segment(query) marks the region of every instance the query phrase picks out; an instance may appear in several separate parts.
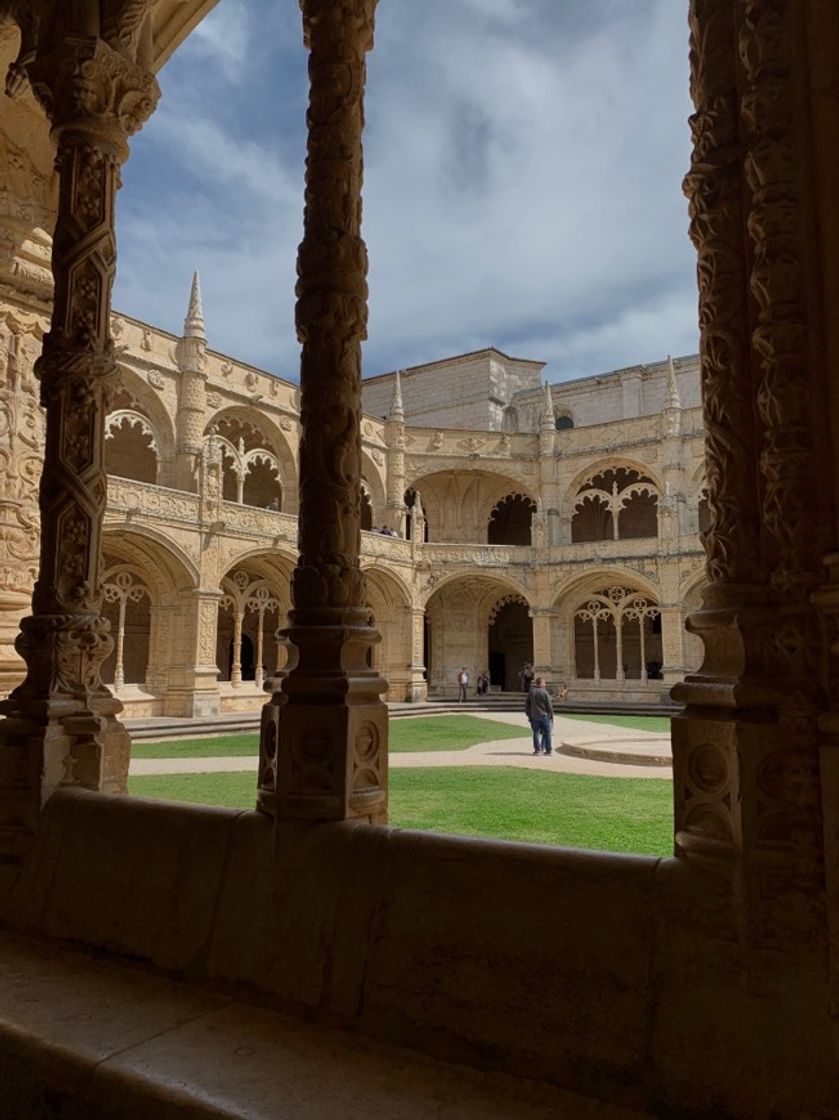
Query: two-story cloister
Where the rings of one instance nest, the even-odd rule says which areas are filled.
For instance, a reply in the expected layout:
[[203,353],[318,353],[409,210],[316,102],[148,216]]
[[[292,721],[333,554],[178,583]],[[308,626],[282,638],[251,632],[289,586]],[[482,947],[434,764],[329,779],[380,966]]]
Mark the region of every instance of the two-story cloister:
[[[703,578],[700,538],[705,479],[697,360],[690,357],[549,386],[540,381],[542,366],[489,349],[366,380],[364,389],[362,551],[370,606],[383,637],[371,656],[389,683],[389,700],[413,700],[452,690],[458,668],[489,673],[493,687],[515,690],[525,660],[576,698],[656,699],[698,662],[697,642],[683,629]],[[131,715],[198,715],[254,708],[264,701],[263,683],[286,663],[275,634],[286,624],[297,539],[299,392],[295,384],[208,349],[199,281],[195,278],[180,339],[121,314],[111,325],[118,348],[119,386],[107,418],[105,454],[109,479],[104,541],[104,599],[116,643],[103,672]],[[11,417],[0,434],[9,468],[27,486],[10,512],[20,531],[7,545],[5,625],[12,634],[28,605],[37,550],[35,494],[41,425],[31,368],[45,323],[9,298],[4,305],[4,394]],[[21,672],[9,645],[3,667],[8,684]]]

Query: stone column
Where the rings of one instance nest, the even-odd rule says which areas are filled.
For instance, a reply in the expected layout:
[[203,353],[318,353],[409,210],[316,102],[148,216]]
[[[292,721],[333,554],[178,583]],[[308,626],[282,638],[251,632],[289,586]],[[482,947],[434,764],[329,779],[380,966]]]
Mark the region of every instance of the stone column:
[[689,626],[706,644],[704,667],[672,691],[687,709],[674,723],[676,851],[689,862],[717,873],[730,894],[740,945],[751,950],[790,952],[814,943],[824,928],[823,830],[818,749],[824,651],[811,597],[821,581],[820,560],[836,542],[829,436],[826,430],[828,370],[824,364],[818,266],[820,260],[809,183],[812,172],[804,22],[809,18],[835,22],[832,5],[816,10],[792,0],[764,3],[753,0],[692,0],[691,41],[694,153],[685,186],[690,200],[691,233],[698,255],[700,353],[711,525],[705,541],[709,586]]
[[183,591],[180,595],[181,605],[178,634],[169,633],[170,649],[177,652],[169,673],[165,705],[165,715],[204,718],[219,714],[218,670],[216,659],[219,602],[222,597],[221,591],[203,587]]
[[361,342],[367,332],[367,256],[361,232],[363,94],[366,75],[365,53],[372,47],[375,0],[301,0],[306,42],[309,49],[310,103],[303,242],[299,250],[296,319],[301,344],[300,555],[292,580],[293,605],[285,638],[295,647],[291,667],[264,711],[260,751],[259,806],[282,819],[386,819],[387,779],[387,709],[379,698],[387,685],[367,664],[368,650],[379,637],[372,626],[359,559],[361,503]]
[[412,702],[421,702],[427,700],[428,688],[424,658],[425,632],[425,610],[420,607],[411,609],[411,677],[408,689],[408,699]]
[[662,634],[662,700],[669,699],[669,689],[682,679],[685,671],[684,628],[684,618],[681,604],[661,605],[660,611]]
[[552,634],[555,611],[551,608],[532,608],[530,612],[532,623],[533,651],[533,667],[535,676],[543,676],[547,680],[553,677],[552,661]]
[[118,20],[110,20],[110,30],[123,48],[122,52],[92,35],[52,39],[43,28],[47,50],[26,63],[26,74],[51,123],[60,181],[59,206],[53,244],[54,303],[51,326],[36,366],[46,418],[45,453],[40,489],[41,546],[39,577],[34,587],[32,615],[23,619],[16,646],[28,666],[26,679],[3,704],[2,751],[0,827],[16,834],[21,843],[36,826],[40,804],[57,786],[69,784],[115,791],[125,790],[129,750],[128,736],[114,718],[121,707],[101,681],[100,668],[113,643],[102,607],[100,576],[101,529],[106,497],[103,426],[117,375],[109,329],[111,291],[116,265],[114,209],[120,166],[128,156],[127,139],[151,113],[159,91],[153,76],[127,59],[131,43],[123,39]]

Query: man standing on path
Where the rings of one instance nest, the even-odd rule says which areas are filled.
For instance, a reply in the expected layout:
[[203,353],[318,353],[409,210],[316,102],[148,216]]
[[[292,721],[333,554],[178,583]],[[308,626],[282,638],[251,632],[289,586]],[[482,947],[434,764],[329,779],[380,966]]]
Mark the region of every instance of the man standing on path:
[[457,676],[457,681],[459,688],[459,697],[458,702],[465,702],[467,698],[467,689],[469,681],[469,675],[465,666],[463,666]]
[[525,710],[532,727],[534,754],[552,754],[552,728],[554,715],[552,703],[549,693],[544,687],[545,683],[543,678],[539,677],[528,692],[525,703]]

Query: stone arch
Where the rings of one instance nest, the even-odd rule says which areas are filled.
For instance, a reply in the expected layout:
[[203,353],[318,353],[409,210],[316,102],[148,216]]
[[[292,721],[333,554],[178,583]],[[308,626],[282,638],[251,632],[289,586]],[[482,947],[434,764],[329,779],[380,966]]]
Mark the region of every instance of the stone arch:
[[522,494],[526,499],[535,500],[527,484],[507,473],[482,468],[464,468],[431,472],[408,481],[407,485],[420,492],[427,523],[428,541],[486,543],[490,512],[496,504],[509,494]]
[[563,431],[573,429],[575,425],[574,417],[570,409],[564,408],[554,410],[554,427],[556,431]]
[[373,524],[378,524],[384,520],[387,501],[385,485],[382,468],[375,461],[369,450],[362,446],[361,455],[361,470],[363,478],[368,487],[372,518]]
[[230,563],[221,579],[216,640],[216,656],[220,680],[236,690],[243,685],[260,690],[267,678],[282,670],[286,666],[288,651],[277,632],[286,625],[291,602],[290,581],[292,570],[291,560],[283,555],[263,549],[255,549]]
[[[435,582],[428,590],[424,602],[428,632],[426,659],[429,688],[436,693],[455,694],[457,673],[463,665],[468,669],[472,689],[479,673],[490,671],[490,653],[501,654],[494,659],[496,678],[506,686],[509,681],[515,682],[519,667],[515,662],[523,657],[523,649],[530,655],[523,659],[532,660],[532,627],[529,621],[530,604],[526,590],[508,577],[471,569],[458,571]],[[495,649],[491,641],[500,634],[491,634],[490,629],[497,620],[494,610],[501,600],[516,601],[527,614],[527,622],[520,618],[515,634],[502,634],[505,644]]]
[[621,682],[635,680],[643,683],[659,675],[663,661],[661,637],[661,617],[660,596],[649,583],[633,574],[611,572],[590,574],[572,581],[557,598],[560,623],[570,635],[573,676],[578,680]]
[[537,503],[528,495],[518,492],[506,495],[495,504],[490,512],[487,530],[487,541],[491,544],[523,545],[528,547],[531,543],[531,528],[532,518],[537,508]]
[[[148,704],[150,695],[162,700],[171,684],[173,671],[190,659],[186,644],[192,623],[187,599],[198,583],[198,575],[193,565],[176,544],[144,528],[128,528],[106,529],[103,538],[103,583],[105,590],[104,612],[111,622],[116,647],[103,666],[103,680],[115,685],[129,715],[134,705]],[[120,572],[131,575],[131,585],[120,587]],[[145,589],[143,595],[132,597],[131,586]],[[118,658],[120,629],[122,633],[122,658]]]
[[113,411],[124,408],[138,412],[147,418],[155,432],[158,445],[157,453],[160,465],[158,480],[161,485],[169,485],[171,467],[175,458],[176,446],[175,422],[164,401],[140,374],[121,363],[118,367],[118,387],[113,406]]
[[118,408],[107,416],[105,424],[105,461],[107,474],[153,485],[157,485],[159,468],[159,450],[162,442],[159,434],[150,420],[142,413],[129,408]]
[[634,471],[650,479],[656,487],[659,493],[664,493],[663,483],[657,468],[651,466],[631,457],[615,454],[611,454],[593,460],[579,470],[573,477],[566,489],[563,501],[563,507],[570,517],[576,496],[587,480],[609,469],[623,469],[629,471]]
[[411,677],[412,647],[411,602],[411,591],[397,575],[376,565],[365,568],[367,592],[367,604],[371,610],[374,624],[382,640],[371,648],[371,664],[388,682],[387,699],[397,702],[405,701]]
[[[211,416],[205,427],[205,437],[213,435],[221,438],[225,457],[224,494],[226,500],[236,500],[236,474],[243,471],[242,485],[253,467],[266,464],[275,470],[281,492],[282,508],[285,512],[297,513],[297,469],[295,455],[287,436],[278,423],[267,413],[259,411],[249,406],[231,405],[220,409]],[[260,504],[264,496],[270,502],[266,492],[256,504]]]
[[595,465],[583,474],[570,500],[572,543],[657,536],[658,531],[658,506],[661,490],[651,475],[638,466],[628,466],[615,461]]

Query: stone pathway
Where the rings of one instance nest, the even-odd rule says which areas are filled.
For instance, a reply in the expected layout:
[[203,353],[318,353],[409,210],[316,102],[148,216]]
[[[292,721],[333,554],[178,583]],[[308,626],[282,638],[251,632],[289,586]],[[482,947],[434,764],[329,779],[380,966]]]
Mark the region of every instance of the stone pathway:
[[[389,760],[391,769],[457,766],[513,766],[567,773],[620,777],[633,777],[672,780],[672,771],[666,761],[669,751],[669,735],[573,720],[557,715],[554,726],[554,743],[567,742],[574,755],[561,754],[556,751],[549,757],[533,755],[530,739],[521,737],[478,743],[464,750],[391,753]],[[256,772],[258,760],[252,756],[171,759],[131,759],[131,776],[221,772]],[[492,720],[522,728],[525,718],[517,713],[493,713]],[[633,754],[665,760],[651,765],[632,764],[627,761]],[[610,753],[621,758],[620,762],[606,761]]]

